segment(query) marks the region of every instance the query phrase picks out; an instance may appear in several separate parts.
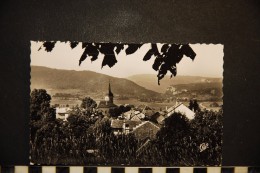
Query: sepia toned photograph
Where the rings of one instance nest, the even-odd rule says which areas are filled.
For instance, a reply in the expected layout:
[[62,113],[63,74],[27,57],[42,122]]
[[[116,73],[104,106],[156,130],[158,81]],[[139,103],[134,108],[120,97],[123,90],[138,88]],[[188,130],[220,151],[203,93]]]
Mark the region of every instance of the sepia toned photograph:
[[71,41],[64,42],[56,41],[31,41],[31,62],[30,123],[30,165],[80,165],[171,166],[220,166],[222,161],[223,125],[223,93],[222,89],[224,56],[223,44],[194,44],[160,43],[95,43]]

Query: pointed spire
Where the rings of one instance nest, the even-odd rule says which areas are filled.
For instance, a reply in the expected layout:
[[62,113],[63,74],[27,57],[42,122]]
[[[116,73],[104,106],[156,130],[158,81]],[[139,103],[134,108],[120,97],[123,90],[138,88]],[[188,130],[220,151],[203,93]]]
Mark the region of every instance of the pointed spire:
[[109,89],[108,94],[109,96],[113,96],[113,94],[111,90],[110,79],[109,81],[109,87],[108,91]]
[[110,81],[109,79],[109,94],[111,92],[111,88]]

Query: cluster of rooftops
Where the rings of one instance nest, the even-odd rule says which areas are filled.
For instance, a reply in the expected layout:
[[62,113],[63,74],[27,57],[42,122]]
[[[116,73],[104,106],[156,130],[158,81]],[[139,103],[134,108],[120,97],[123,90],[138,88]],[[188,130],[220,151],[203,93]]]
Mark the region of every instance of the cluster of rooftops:
[[[117,119],[111,119],[111,127],[115,135],[134,133],[137,138],[141,140],[147,138],[153,139],[156,135],[160,128],[163,124],[165,119],[170,116],[175,112],[179,112],[186,116],[190,120],[194,118],[195,113],[182,103],[177,103],[164,111],[156,112],[151,108],[146,105],[140,105],[118,116]],[[114,104],[113,99],[114,96],[111,90],[110,82],[109,84],[108,92],[104,100],[99,102],[97,109],[107,114],[111,108],[117,108],[118,106]],[[69,115],[70,108],[56,108],[56,118],[61,118],[66,120]]]

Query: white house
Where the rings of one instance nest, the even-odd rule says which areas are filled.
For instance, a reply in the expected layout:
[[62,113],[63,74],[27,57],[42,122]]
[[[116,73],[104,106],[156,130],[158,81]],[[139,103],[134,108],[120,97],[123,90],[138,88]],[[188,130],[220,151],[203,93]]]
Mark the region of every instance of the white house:
[[67,121],[67,119],[69,115],[69,111],[70,111],[72,110],[68,107],[56,107],[56,119],[61,119],[65,121]]
[[182,103],[178,103],[180,104],[177,104],[174,106],[168,109],[167,108],[167,113],[166,117],[167,117],[171,116],[174,112],[178,112],[184,115],[190,120],[194,119],[195,113]]

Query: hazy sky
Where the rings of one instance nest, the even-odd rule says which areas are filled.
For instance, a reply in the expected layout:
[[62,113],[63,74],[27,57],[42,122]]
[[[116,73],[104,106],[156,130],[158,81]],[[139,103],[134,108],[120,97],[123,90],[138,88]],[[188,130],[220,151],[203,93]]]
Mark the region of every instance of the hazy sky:
[[[80,67],[78,64],[81,56],[84,50],[81,45],[81,43],[75,48],[71,50],[69,43],[57,42],[52,52],[46,52],[43,47],[39,52],[38,50],[42,43],[43,42],[37,42],[31,41],[31,65],[43,66],[52,68],[61,69],[75,70],[79,71],[84,70],[88,70],[113,76],[118,77],[126,77],[137,74],[155,74],[159,73],[152,69],[152,65],[154,61],[155,57],[153,57],[148,61],[144,61],[142,60],[145,54],[150,47],[150,44],[145,44],[137,51],[133,54],[126,56],[125,51],[121,51],[116,57],[118,62],[111,68],[104,66],[101,70],[102,59],[103,61],[103,55],[99,55],[98,59],[92,63],[89,56],[85,61],[83,61]],[[201,76],[208,77],[222,77],[223,73],[223,59],[224,55],[223,50],[223,45],[219,44],[190,44],[192,48],[197,55],[193,61],[189,58],[184,56],[181,62],[177,66],[177,75]],[[160,51],[161,45],[157,44]]]

